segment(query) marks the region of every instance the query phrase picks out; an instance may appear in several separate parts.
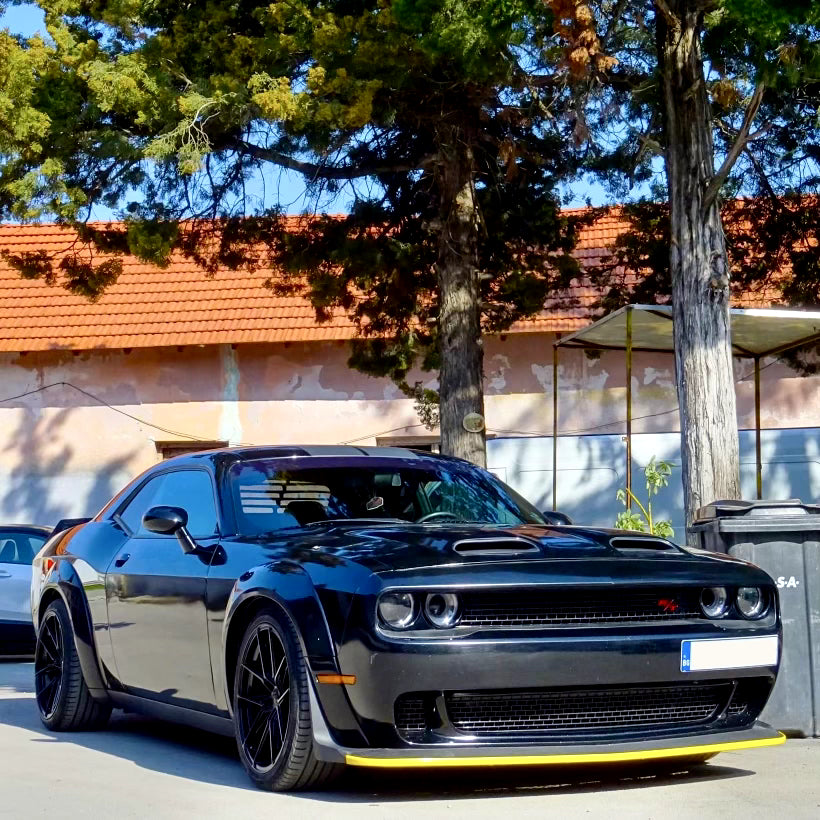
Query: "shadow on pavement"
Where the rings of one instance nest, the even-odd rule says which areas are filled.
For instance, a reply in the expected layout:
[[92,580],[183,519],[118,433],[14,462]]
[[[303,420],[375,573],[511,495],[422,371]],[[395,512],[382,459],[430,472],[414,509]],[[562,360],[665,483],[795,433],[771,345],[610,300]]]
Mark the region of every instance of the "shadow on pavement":
[[616,767],[611,765],[599,766],[534,767],[530,769],[480,770],[473,769],[432,771],[385,772],[378,770],[352,770],[332,791],[305,793],[302,797],[327,802],[368,803],[450,799],[454,800],[482,797],[488,798],[610,791],[665,786],[675,783],[694,783],[750,776],[753,771],[711,764],[705,764],[682,767],[637,765]]
[[54,733],[47,730],[40,721],[33,695],[29,694],[25,697],[0,696],[0,725],[12,726],[32,732],[37,736],[21,742],[59,743],[83,748],[129,760],[140,767],[202,782],[245,789],[253,789],[238,759],[235,743],[232,739],[168,723],[156,721],[133,714],[115,711],[107,728],[103,731]]
[[[378,770],[351,769],[332,789],[324,792],[306,792],[298,795],[305,799],[331,803],[361,803],[522,796],[555,793],[567,794],[656,787],[679,783],[693,783],[749,776],[752,771],[713,764],[682,766],[664,765],[550,767],[529,769],[386,772]],[[37,734],[31,741],[73,745],[126,759],[141,767],[202,782],[245,789],[253,789],[238,759],[233,740],[169,723],[158,722],[137,715],[115,712],[107,729],[101,732],[51,733],[40,724],[33,697],[0,697],[0,723],[24,729]]]

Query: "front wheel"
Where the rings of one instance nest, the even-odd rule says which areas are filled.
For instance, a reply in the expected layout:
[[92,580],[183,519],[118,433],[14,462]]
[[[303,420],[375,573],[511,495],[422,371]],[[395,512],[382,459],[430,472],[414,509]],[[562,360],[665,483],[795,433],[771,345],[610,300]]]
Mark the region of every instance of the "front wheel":
[[111,708],[94,700],[84,680],[75,644],[72,626],[66,607],[62,600],[54,600],[46,609],[40,621],[37,637],[34,668],[36,700],[42,722],[49,729],[55,731],[76,731],[96,729],[105,725],[111,713]]
[[308,668],[295,628],[284,615],[281,620],[270,613],[262,613],[249,625],[239,650],[235,675],[233,697],[234,719],[239,755],[250,777],[259,788],[275,791],[302,790],[325,785],[343,770],[343,765],[319,761],[314,754],[312,723],[310,713]]

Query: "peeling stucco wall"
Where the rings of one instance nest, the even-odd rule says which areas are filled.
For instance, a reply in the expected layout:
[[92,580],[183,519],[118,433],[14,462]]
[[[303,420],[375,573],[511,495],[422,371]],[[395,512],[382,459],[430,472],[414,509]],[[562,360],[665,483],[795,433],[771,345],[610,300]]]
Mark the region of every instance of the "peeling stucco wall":
[[[52,524],[61,516],[92,514],[126,481],[158,460],[157,443],[184,439],[180,434],[233,443],[374,443],[377,436],[428,435],[409,401],[386,379],[373,379],[347,368],[348,346],[342,342],[303,344],[221,346],[86,352],[57,351],[26,355],[0,354],[0,521],[19,520]],[[498,437],[552,436],[553,391],[552,336],[548,334],[513,334],[486,340],[485,357],[487,427]],[[625,366],[623,353],[607,353],[593,360],[580,351],[561,351],[559,363],[559,431],[566,434],[622,434],[625,415]],[[763,426],[767,428],[820,427],[820,378],[802,378],[777,363],[762,370]],[[678,430],[672,356],[636,354],[633,369],[635,433]],[[752,362],[737,362],[739,426],[754,427]],[[435,387],[431,373],[410,376]]]

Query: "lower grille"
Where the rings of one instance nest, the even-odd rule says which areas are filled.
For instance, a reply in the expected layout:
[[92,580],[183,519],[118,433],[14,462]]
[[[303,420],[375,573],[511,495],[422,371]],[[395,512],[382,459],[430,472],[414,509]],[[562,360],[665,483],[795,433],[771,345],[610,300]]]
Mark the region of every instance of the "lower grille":
[[510,627],[613,623],[641,621],[668,621],[703,617],[699,604],[700,588],[648,588],[644,586],[602,589],[588,588],[565,590],[544,588],[537,590],[516,590],[508,592],[468,592],[463,595],[461,625],[481,627]]
[[411,741],[423,739],[428,727],[426,701],[423,696],[413,695],[405,695],[397,699],[395,706],[395,717],[397,728],[402,736]]
[[560,732],[583,732],[589,730],[609,730],[630,727],[676,727],[709,722],[725,709],[732,692],[732,683],[647,687],[527,691],[523,692],[455,692],[446,694],[446,706],[451,723],[458,731],[475,735],[521,734]]

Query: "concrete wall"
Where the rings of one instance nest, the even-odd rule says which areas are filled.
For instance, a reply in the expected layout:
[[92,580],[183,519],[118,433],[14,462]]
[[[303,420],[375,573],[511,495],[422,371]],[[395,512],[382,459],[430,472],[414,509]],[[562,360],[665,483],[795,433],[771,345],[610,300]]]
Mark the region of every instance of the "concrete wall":
[[[93,514],[126,481],[158,460],[157,442],[182,441],[185,434],[205,440],[223,440],[232,443],[374,443],[378,436],[430,435],[419,422],[412,404],[389,381],[369,378],[346,368],[347,346],[341,343],[308,344],[193,347],[125,351],[55,352],[28,355],[0,354],[0,520],[52,524],[61,517]],[[486,414],[489,431],[500,438],[551,436],[552,429],[552,335],[512,334],[486,340]],[[611,353],[594,360],[575,350],[560,354],[560,431],[582,436],[610,434],[599,458],[620,463],[618,434],[623,432],[625,386],[623,354]],[[763,426],[771,429],[820,426],[820,379],[801,379],[778,364],[763,370]],[[652,433],[678,430],[671,356],[636,355],[633,373],[635,433]],[[740,427],[753,427],[754,412],[750,361],[737,364]],[[541,444],[518,442],[516,452],[551,468],[551,460]],[[569,463],[561,466],[584,473],[577,451],[559,446]],[[517,454],[493,466],[510,470],[509,481],[522,484],[515,476]],[[435,386],[427,374],[416,376]]]

